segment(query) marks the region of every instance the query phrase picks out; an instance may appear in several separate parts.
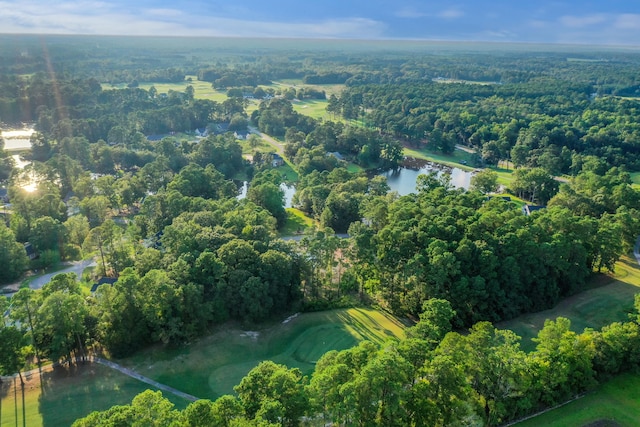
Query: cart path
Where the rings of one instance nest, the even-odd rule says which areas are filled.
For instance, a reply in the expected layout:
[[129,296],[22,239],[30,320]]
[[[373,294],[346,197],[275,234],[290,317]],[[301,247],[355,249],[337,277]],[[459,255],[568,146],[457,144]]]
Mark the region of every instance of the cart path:
[[[117,363],[94,356],[89,356],[85,358],[84,362],[89,362],[99,364],[118,371],[123,374],[152,386],[158,389],[175,395],[191,402],[201,399],[197,397],[183,392],[167,385],[155,381]],[[47,365],[40,368],[36,368],[29,371],[25,371],[21,372],[22,375],[27,377],[51,371],[54,367],[51,365]],[[16,374],[9,376],[0,376],[0,380],[10,379],[18,376],[17,372]],[[82,363],[82,360],[78,359],[78,362]]]
[[640,263],[640,236],[639,236],[636,242],[636,244],[634,248],[634,255],[639,265]]
[[130,377],[150,385],[159,389],[175,395],[191,402],[199,400],[199,398],[158,382],[142,375],[117,363],[108,360],[93,356],[89,356],[89,360],[95,363],[103,365],[120,372]]

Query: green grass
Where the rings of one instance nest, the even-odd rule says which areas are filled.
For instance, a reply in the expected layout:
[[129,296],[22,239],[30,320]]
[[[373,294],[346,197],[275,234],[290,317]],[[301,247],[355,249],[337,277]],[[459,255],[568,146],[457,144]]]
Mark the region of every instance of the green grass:
[[287,161],[284,165],[277,167],[275,170],[282,174],[284,178],[285,182],[293,183],[298,181],[299,177],[298,173],[294,170],[290,163]]
[[632,174],[631,172],[632,187],[637,188],[635,189],[640,189],[640,172],[633,172]]
[[237,140],[242,149],[243,156],[253,155],[257,152],[266,153],[270,153],[275,151],[273,147],[267,142],[261,139],[260,139],[258,144],[253,148],[248,140]]
[[[186,76],[186,78],[192,78],[190,82],[185,79],[183,82],[175,83],[145,82],[140,83],[139,87],[148,91],[151,86],[155,87],[158,93],[167,93],[171,90],[179,92],[184,92],[187,86],[190,85],[194,88],[194,97],[198,99],[206,99],[218,102],[224,102],[227,98],[226,91],[220,91],[213,88],[211,82],[201,81],[197,80],[197,76]],[[125,85],[118,85],[114,87],[125,87]]]
[[386,340],[403,336],[404,326],[395,318],[382,312],[370,309],[343,309],[330,311],[302,314],[285,323],[281,321],[249,331],[239,326],[225,325],[208,337],[183,348],[178,349],[158,348],[150,349],[122,362],[144,375],[198,397],[214,399],[224,394],[232,393],[234,388],[247,373],[261,361],[270,360],[300,369],[307,375],[313,371],[316,361],[326,352],[333,349],[340,350],[352,347],[364,338],[381,344]]
[[358,173],[364,171],[364,168],[354,163],[348,163],[347,168],[346,168],[348,172],[353,173]]
[[315,221],[307,216],[301,211],[295,208],[287,208],[287,221],[285,225],[282,229],[279,234],[282,236],[291,236],[297,234],[303,234],[309,229],[313,229],[317,225],[317,221]]
[[326,106],[328,105],[328,101],[324,100],[304,100],[302,101],[293,101],[292,104],[294,110],[300,114],[306,115],[311,117],[315,119],[329,119],[330,115],[326,110]]
[[517,424],[518,427],[532,427],[536,426],[559,427],[582,427],[598,421],[613,421],[622,426],[631,427],[637,426],[640,419],[640,375],[628,373],[619,376],[599,386],[597,390],[582,398],[556,409]]
[[[43,374],[41,382],[37,373],[25,378],[24,413],[23,418],[23,403],[20,382],[16,380],[17,390],[5,382],[0,389],[0,406],[1,412],[0,427],[22,425],[23,419],[28,427],[71,425],[74,420],[86,416],[92,411],[105,410],[114,405],[129,404],[136,395],[152,387],[104,366],[93,364],[87,364],[68,370],[60,367],[54,371],[46,369]],[[189,402],[165,392],[164,396],[173,402],[180,409],[185,408]],[[18,407],[18,420],[15,416],[16,403]]]
[[[451,155],[430,151],[426,149],[417,149],[408,147],[404,147],[403,151],[405,156],[426,160],[445,165],[462,169],[468,171],[474,170],[474,168],[470,166],[472,159],[472,155],[465,151],[459,150],[455,150]],[[466,165],[460,162],[466,162]]]
[[572,329],[580,334],[586,327],[598,329],[614,321],[623,321],[628,319],[627,314],[632,310],[635,294],[640,292],[640,267],[634,258],[625,255],[616,265],[616,271],[614,275],[600,275],[593,278],[590,284],[590,289],[563,300],[554,308],[540,312],[522,315],[515,319],[495,324],[499,329],[510,329],[523,338],[522,343],[522,348],[527,351],[533,350],[536,346],[531,340],[543,326],[546,319],[554,319],[558,317],[565,317],[571,320]]

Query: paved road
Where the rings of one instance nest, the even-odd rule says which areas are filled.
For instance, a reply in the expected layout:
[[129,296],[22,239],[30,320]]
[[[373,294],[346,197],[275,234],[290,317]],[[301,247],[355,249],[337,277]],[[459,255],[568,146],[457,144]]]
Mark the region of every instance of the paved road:
[[[55,275],[65,273],[75,273],[77,277],[77,280],[80,280],[84,269],[95,264],[95,260],[84,260],[70,263],[68,267],[58,271],[41,275],[32,279],[29,285],[30,289],[41,289],[46,283],[50,282]],[[20,286],[20,282],[6,286],[14,291],[3,294],[3,295],[10,297],[17,292]]]
[[62,270],[40,276],[35,278],[30,282],[29,287],[32,289],[41,289],[46,283],[50,282],[53,277],[59,274],[66,273],[75,273],[77,277],[77,280],[80,280],[84,269],[92,265],[96,265],[94,260],[84,260],[82,261],[72,262],[70,266]]

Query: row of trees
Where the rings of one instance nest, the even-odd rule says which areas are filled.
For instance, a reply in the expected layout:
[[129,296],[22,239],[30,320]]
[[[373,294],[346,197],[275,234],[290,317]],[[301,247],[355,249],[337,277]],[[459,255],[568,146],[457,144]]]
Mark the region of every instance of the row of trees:
[[466,334],[451,332],[451,320],[455,314],[447,300],[426,300],[418,325],[407,330],[407,338],[397,342],[389,342],[380,348],[366,340],[350,350],[327,352],[318,362],[310,377],[303,376],[300,371],[267,361],[252,369],[234,389],[238,396],[225,395],[215,401],[200,400],[191,404],[183,411],[178,411],[157,392],[147,391],[135,398],[131,405],[114,407],[104,412],[95,412],[75,422],[74,426],[109,425],[117,420],[130,423],[152,420],[156,423],[189,426],[295,426],[301,424],[303,418],[347,426],[499,425],[579,395],[612,376],[639,367],[640,329],[637,312],[640,308],[640,298],[636,298],[636,311],[628,322],[615,322],[597,331],[572,332],[569,319],[548,320],[536,336],[536,349],[528,354],[520,349],[520,338],[510,331],[497,329],[487,322],[476,323]]

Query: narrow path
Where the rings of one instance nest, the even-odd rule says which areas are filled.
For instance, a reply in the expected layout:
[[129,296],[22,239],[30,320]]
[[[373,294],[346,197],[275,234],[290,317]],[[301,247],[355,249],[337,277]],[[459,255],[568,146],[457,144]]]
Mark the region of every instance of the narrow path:
[[199,398],[189,394],[180,391],[174,388],[158,382],[142,375],[130,369],[111,361],[106,360],[95,356],[90,356],[88,360],[103,365],[118,371],[130,377],[172,394],[192,402],[200,399]]
[[[99,364],[118,371],[123,374],[152,386],[163,391],[170,393],[189,401],[195,401],[201,399],[192,395],[188,394],[144,376],[136,372],[117,363],[94,356],[88,356],[85,361]],[[49,372],[53,369],[53,365],[47,365],[40,368],[36,368],[29,371],[24,371],[20,373],[26,377],[33,375]],[[11,376],[0,376],[0,380],[12,379],[18,376],[18,373]]]
[[634,255],[639,265],[640,263],[640,236],[639,236],[634,247]]

